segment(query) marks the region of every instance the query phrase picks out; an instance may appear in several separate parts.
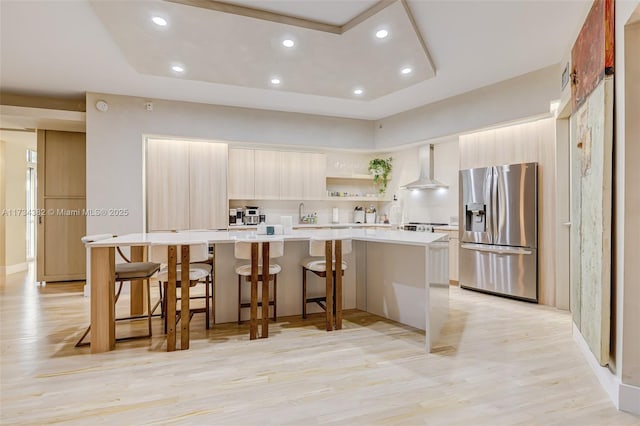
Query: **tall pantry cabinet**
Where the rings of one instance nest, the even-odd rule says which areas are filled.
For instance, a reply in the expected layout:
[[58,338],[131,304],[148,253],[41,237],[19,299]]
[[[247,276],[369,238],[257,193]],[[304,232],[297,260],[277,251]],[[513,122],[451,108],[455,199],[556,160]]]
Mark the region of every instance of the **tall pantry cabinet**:
[[222,143],[159,139],[147,139],[146,173],[147,231],[156,231],[196,229],[222,229],[227,227],[227,145]]

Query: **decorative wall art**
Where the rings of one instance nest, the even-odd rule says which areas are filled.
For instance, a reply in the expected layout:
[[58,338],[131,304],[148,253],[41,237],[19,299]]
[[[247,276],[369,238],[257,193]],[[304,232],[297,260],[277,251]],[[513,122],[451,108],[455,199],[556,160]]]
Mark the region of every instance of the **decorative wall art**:
[[571,123],[572,192],[571,273],[572,286],[571,303],[573,320],[601,365],[609,363],[610,343],[611,290],[611,250],[613,122],[614,89],[614,0],[595,0],[588,16],[572,49],[572,110]]

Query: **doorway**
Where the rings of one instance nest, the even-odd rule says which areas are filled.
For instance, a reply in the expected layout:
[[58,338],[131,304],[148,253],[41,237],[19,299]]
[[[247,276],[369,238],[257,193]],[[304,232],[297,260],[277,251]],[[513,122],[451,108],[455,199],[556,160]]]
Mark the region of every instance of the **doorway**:
[[27,148],[26,151],[26,160],[27,164],[26,173],[26,210],[28,213],[26,216],[26,258],[27,262],[33,261],[35,259],[36,247],[36,236],[35,232],[37,204],[37,151]]

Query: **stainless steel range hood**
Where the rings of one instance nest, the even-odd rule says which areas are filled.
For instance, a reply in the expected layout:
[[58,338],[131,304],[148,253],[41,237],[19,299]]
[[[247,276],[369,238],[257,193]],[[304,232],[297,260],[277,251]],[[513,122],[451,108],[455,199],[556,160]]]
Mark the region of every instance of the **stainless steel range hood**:
[[434,165],[434,148],[432,144],[419,147],[419,158],[420,174],[418,179],[401,187],[403,189],[429,189],[448,188],[448,185],[445,184],[434,179],[433,175]]

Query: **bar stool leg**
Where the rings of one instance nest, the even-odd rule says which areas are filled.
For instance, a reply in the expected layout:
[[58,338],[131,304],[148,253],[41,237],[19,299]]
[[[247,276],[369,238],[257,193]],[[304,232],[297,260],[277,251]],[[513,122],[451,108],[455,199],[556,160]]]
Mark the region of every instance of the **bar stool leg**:
[[251,243],[251,290],[250,325],[250,340],[254,340],[257,339],[258,321],[257,317],[258,293],[258,243]]
[[261,315],[262,319],[261,323],[262,327],[261,338],[268,338],[268,321],[269,299],[269,246],[269,242],[264,242],[262,245],[262,257],[263,261],[262,270],[262,298]]
[[335,287],[335,299],[334,297],[335,305],[335,329],[339,331],[342,327],[342,240],[335,240],[335,250],[336,266],[334,271],[335,277],[334,285]]
[[306,309],[307,301],[307,289],[306,274],[306,270],[303,266],[302,271],[302,318],[306,320],[306,316],[307,307]]
[[242,278],[239,274],[238,277],[238,299],[237,318],[237,322],[239,326],[241,323],[241,309],[242,299],[241,301],[242,294],[241,290],[242,282]]
[[206,329],[210,329],[210,299],[209,301],[210,295],[210,290],[209,286],[210,282],[210,278],[207,274],[206,280],[205,301],[205,307],[206,311],[205,315],[206,321]]
[[273,321],[277,323],[277,274],[274,274],[273,285],[273,297],[274,301],[273,306]]
[[325,246],[326,274],[326,331],[333,331],[333,284],[332,277],[333,279],[332,268],[332,241],[326,241]]

